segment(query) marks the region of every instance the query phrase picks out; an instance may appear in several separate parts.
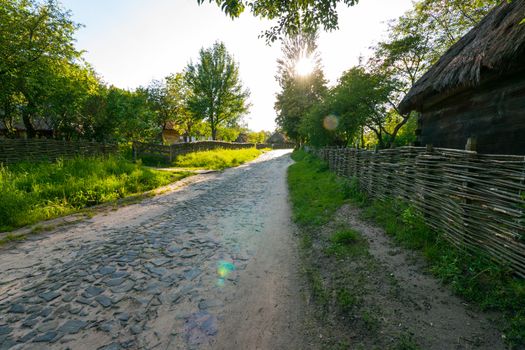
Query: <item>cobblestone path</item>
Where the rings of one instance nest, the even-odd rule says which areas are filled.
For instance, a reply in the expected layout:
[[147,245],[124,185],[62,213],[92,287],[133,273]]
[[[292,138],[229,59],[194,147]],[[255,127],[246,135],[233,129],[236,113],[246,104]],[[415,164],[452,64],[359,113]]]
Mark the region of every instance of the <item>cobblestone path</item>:
[[[276,335],[283,321],[290,326],[300,317],[286,307],[268,306],[293,292],[294,286],[282,285],[282,281],[294,281],[294,265],[290,233],[285,174],[291,161],[287,151],[271,151],[252,163],[220,173],[200,175],[189,185],[171,193],[158,196],[93,218],[72,226],[60,228],[49,234],[33,236],[27,241],[0,251],[0,349],[172,349],[245,348],[253,341],[253,348],[269,348],[280,341]],[[268,315],[263,329],[256,330],[257,336],[242,337],[254,326],[250,321],[253,307],[257,313]],[[288,337],[294,337],[293,330],[288,330]]]

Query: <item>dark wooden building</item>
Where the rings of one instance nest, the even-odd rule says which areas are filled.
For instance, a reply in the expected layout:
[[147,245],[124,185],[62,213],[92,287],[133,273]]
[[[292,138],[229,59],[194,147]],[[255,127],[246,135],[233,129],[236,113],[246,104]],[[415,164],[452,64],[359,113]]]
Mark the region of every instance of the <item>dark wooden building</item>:
[[420,146],[430,144],[437,147],[464,149],[469,138],[476,141],[478,153],[499,154],[525,154],[525,24],[519,24],[525,17],[525,0],[513,0],[496,7],[475,27],[447,51],[412,88],[401,103],[399,109],[404,113],[415,111],[419,112],[418,127],[418,139]]

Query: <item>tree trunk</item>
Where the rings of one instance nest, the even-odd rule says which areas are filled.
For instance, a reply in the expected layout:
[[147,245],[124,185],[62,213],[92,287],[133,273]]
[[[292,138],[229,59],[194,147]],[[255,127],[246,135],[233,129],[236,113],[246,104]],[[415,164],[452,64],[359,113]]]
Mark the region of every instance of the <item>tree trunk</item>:
[[22,118],[24,125],[26,129],[27,137],[30,138],[35,138],[36,136],[36,131],[32,123],[31,116],[30,108],[29,104],[27,107],[22,110]]

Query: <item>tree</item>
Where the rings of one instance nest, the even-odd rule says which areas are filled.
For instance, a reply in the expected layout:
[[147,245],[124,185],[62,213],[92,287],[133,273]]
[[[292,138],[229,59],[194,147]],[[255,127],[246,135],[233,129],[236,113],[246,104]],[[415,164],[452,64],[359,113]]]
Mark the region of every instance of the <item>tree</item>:
[[[277,61],[278,65],[278,70],[276,78],[282,90],[276,96],[275,109],[277,113],[276,124],[293,140],[299,142],[305,141],[305,137],[300,131],[300,127],[301,121],[312,106],[322,101],[327,91],[326,82],[317,50],[316,43],[316,34],[307,34],[303,34],[284,40],[282,47],[283,57]],[[307,60],[312,65],[310,73],[301,76],[297,70],[298,63]]]
[[207,49],[200,49],[199,62],[195,64],[191,62],[186,69],[185,75],[188,85],[191,90],[191,95],[188,102],[190,111],[208,122],[211,130],[212,138],[216,141],[218,127],[227,124],[235,124],[242,115],[248,111],[249,107],[247,100],[249,96],[249,91],[243,87],[239,77],[239,70],[238,65],[226,49],[224,43],[220,42],[216,42],[213,46]]
[[[222,10],[227,15],[232,18],[238,18],[248,7],[254,16],[265,19],[274,20],[278,23],[263,33],[268,43],[283,39],[286,37],[293,37],[303,33],[312,34],[317,32],[321,28],[330,31],[338,28],[338,16],[336,6],[341,3],[347,6],[352,6],[358,3],[358,0],[291,0],[287,1],[275,0],[208,0],[209,3],[215,2]],[[200,5],[207,0],[196,0]]]
[[186,80],[184,73],[177,73],[166,77],[167,94],[170,102],[171,102],[175,116],[173,120],[181,129],[185,137],[186,141],[189,141],[192,136],[195,136],[195,129],[202,120],[203,116],[192,112],[189,105],[192,95],[192,91]]
[[[381,147],[390,147],[395,144],[398,133],[411,118],[410,114],[401,114],[396,107],[399,103],[416,82],[444,53],[451,46],[484,17],[500,0],[423,0],[414,4],[414,9],[410,10],[389,25],[388,36],[387,40],[378,43],[374,53],[368,64],[370,73],[376,76],[381,76],[390,88],[390,92],[387,97],[387,102],[390,108],[386,110],[389,117],[383,119],[381,128],[388,137],[383,144],[375,131]],[[389,128],[384,127],[388,121]]]
[[49,0],[43,3],[35,0],[0,0],[0,86],[4,91],[1,97],[3,101],[5,118],[12,113],[15,99],[22,107],[22,117],[29,137],[35,137],[35,130],[33,126],[32,119],[39,110],[43,108],[42,102],[45,98],[49,85],[49,81],[53,80],[53,71],[49,68],[71,63],[80,57],[80,53],[74,47],[74,33],[78,27],[70,18],[70,13],[62,9],[57,1]]

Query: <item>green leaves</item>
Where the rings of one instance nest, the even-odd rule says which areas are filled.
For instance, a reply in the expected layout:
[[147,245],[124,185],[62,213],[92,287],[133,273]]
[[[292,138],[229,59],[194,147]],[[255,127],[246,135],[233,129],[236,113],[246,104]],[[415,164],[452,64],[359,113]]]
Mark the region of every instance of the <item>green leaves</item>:
[[[283,39],[286,37],[293,37],[303,33],[314,34],[321,28],[325,30],[330,31],[338,28],[338,23],[337,4],[343,4],[347,6],[352,6],[358,3],[358,0],[292,0],[288,1],[274,0],[208,0],[209,3],[215,2],[222,10],[227,15],[232,18],[239,17],[247,7],[254,16],[263,19],[275,20],[276,24],[262,33],[268,43]],[[200,5],[207,0],[196,0]]]

